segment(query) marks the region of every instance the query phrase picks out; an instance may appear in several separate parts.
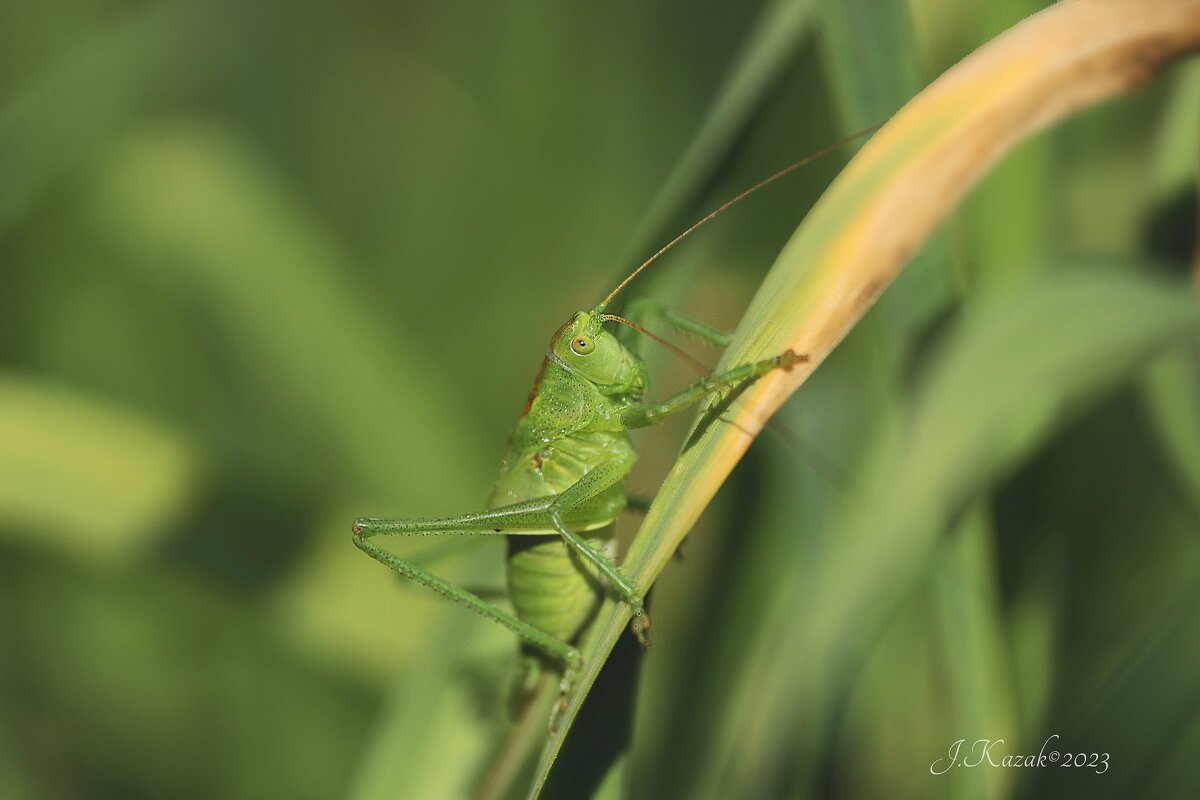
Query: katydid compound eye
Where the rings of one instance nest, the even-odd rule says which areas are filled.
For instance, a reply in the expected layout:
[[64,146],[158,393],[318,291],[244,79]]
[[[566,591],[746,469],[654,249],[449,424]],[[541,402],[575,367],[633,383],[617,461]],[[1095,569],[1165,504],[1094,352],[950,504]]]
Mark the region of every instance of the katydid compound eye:
[[578,355],[589,355],[594,349],[595,345],[593,340],[582,336],[573,338],[570,345],[572,351]]

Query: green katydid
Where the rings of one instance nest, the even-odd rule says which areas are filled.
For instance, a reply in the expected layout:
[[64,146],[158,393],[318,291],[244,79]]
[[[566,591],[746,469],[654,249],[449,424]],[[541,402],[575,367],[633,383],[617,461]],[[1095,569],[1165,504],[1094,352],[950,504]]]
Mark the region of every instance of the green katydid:
[[[634,610],[631,631],[644,646],[650,621],[643,604],[644,589],[633,584],[616,564],[615,520],[627,503],[623,483],[636,458],[628,431],[651,426],[750,383],[776,369],[787,369],[808,357],[789,350],[770,359],[743,364],[709,377],[659,402],[647,402],[648,372],[636,346],[625,347],[605,324],[623,325],[665,344],[636,321],[607,312],[610,303],[631,281],[678,242],[737,202],[821,155],[869,132],[864,131],[797,161],[726,202],[674,238],[629,275],[593,309],[574,314],[552,337],[536,381],[510,439],[498,478],[483,511],[433,519],[359,518],[352,527],[354,545],[396,572],[469,607],[517,634],[525,642],[526,669],[536,671],[544,658],[561,666],[560,686],[564,703],[582,659],[574,643],[595,611],[606,587]],[[506,536],[508,541],[507,584],[512,613],[411,563],[370,541],[376,535],[432,535],[440,532]],[[650,301],[633,301],[628,316],[643,319],[650,316],[719,347],[727,346],[730,336]]]

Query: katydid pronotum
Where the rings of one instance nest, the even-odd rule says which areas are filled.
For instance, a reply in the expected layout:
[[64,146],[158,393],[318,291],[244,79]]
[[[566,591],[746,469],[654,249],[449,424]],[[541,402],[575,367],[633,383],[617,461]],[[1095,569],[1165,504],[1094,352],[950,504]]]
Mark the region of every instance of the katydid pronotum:
[[[530,394],[508,444],[508,449],[484,511],[433,519],[359,518],[352,526],[354,545],[399,574],[463,604],[512,631],[522,639],[526,676],[536,675],[547,661],[561,669],[561,709],[583,660],[574,643],[595,612],[604,591],[610,591],[633,609],[632,632],[644,647],[651,621],[643,604],[644,589],[633,584],[616,562],[615,520],[627,504],[623,483],[636,458],[629,431],[659,424],[674,415],[743,387],[776,369],[787,369],[808,357],[789,350],[768,359],[742,364],[705,379],[657,403],[643,399],[648,386],[647,369],[635,343],[627,348],[604,324],[619,324],[666,344],[638,323],[652,318],[718,347],[728,346],[730,336],[651,301],[633,301],[627,309],[628,318],[608,313],[609,304],[638,275],[686,236],[747,196],[829,151],[873,131],[872,127],[786,167],[728,201],[685,230],[638,267],[592,310],[575,313],[553,336]],[[507,583],[511,612],[441,578],[370,541],[375,535],[435,535],[441,533],[465,533],[508,537]]]

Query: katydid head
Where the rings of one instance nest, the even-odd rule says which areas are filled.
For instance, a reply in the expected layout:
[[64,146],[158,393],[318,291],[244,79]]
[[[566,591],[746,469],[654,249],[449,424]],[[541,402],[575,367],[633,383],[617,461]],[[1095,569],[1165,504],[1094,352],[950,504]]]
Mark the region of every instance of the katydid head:
[[553,358],[573,373],[596,385],[605,394],[629,394],[640,397],[646,386],[646,368],[641,359],[622,345],[615,335],[603,329],[604,318],[602,306],[588,312],[577,312],[557,333],[551,342],[550,351]]

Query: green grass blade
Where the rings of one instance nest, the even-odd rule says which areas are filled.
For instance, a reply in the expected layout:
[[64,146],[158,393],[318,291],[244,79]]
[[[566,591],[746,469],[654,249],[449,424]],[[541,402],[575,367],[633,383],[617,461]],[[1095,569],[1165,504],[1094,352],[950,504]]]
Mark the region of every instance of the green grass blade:
[[[622,265],[641,260],[662,236],[663,230],[695,197],[745,129],[762,100],[797,51],[808,29],[812,11],[812,0],[775,0],[764,8],[747,37],[745,44],[683,154],[657,194],[633,236]],[[624,265],[618,279],[623,278],[627,269]]]
[[[988,731],[991,736],[1011,740],[1016,734],[1012,679],[1004,656],[1007,642],[994,554],[990,508],[986,502],[979,502],[963,515],[963,521],[950,534],[945,546],[935,557],[932,580],[936,600],[939,625],[937,639],[947,678],[944,689],[951,714],[951,731]],[[948,777],[956,783],[960,797],[1003,797],[1008,777],[995,771],[963,770]]]
[[[371,485],[375,495],[397,502],[436,499],[446,490],[434,476],[460,474],[464,481],[486,484],[487,466],[472,459],[478,435],[469,403],[450,389],[412,343],[391,336],[383,323],[389,311],[361,294],[347,277],[349,257],[334,234],[229,130],[207,124],[179,123],[143,130],[117,147],[96,175],[88,209],[98,230],[131,268],[142,272],[146,280],[165,280],[166,273],[209,302],[248,363],[258,362],[256,380],[263,394],[278,397],[280,405],[329,433],[344,451],[338,455],[361,485]],[[287,317],[271,302],[277,294],[287,294]],[[400,456],[420,452],[420,459]]]
[[824,59],[828,66],[837,109],[845,129],[856,130],[876,124],[889,116],[922,86],[915,51],[911,17],[906,4],[898,3],[879,4],[868,0],[844,0],[822,3],[820,15]]
[[1193,342],[1163,355],[1146,374],[1143,389],[1144,401],[1159,444],[1174,469],[1180,483],[1189,497],[1196,512],[1200,515],[1200,419],[1195,411],[1200,405],[1200,372],[1197,368],[1195,355],[1200,346]]
[[195,82],[204,70],[211,70],[211,51],[204,39],[215,30],[213,9],[202,4],[173,3],[149,6],[93,37],[45,75],[23,87],[0,108],[0,175],[5,176],[0,191],[0,232],[7,231],[34,202],[61,175],[101,150],[120,129],[161,95]]
[[[1147,373],[1143,387],[1144,401],[1159,444],[1196,508],[1200,512],[1200,420],[1194,410],[1200,407],[1200,371],[1196,366],[1196,355],[1200,350],[1200,340],[1164,356]],[[1179,71],[1175,81],[1174,92],[1158,126],[1154,168],[1152,177],[1156,203],[1160,211],[1190,195],[1195,196],[1200,180],[1200,155],[1196,143],[1200,133],[1200,62],[1192,62]],[[1196,272],[1196,289],[1200,292],[1200,272]],[[1193,258],[1200,259],[1199,249]],[[1193,246],[1200,248],[1199,240]]]
[[[350,258],[335,232],[233,130],[186,121],[141,131],[118,146],[97,173],[87,208],[104,239],[143,281],[176,280],[215,311],[219,326],[239,345],[230,373],[252,373],[259,401],[295,416],[296,440],[311,442],[304,451],[327,454],[313,471],[379,509],[445,507],[463,486],[484,486],[493,463],[476,458],[476,441],[486,441],[468,397],[455,391],[414,340],[395,335],[387,326],[389,310],[354,284]],[[470,686],[444,664],[507,664],[509,642],[501,629],[429,594],[381,599],[381,593],[400,594],[389,574],[371,568],[349,543],[350,508],[343,518],[322,526],[320,537],[333,537],[323,561],[334,573],[299,574],[281,599],[290,634],[353,650],[383,650],[376,641],[385,631],[393,640],[423,630],[423,652],[395,679],[396,694],[364,749],[364,763],[353,786],[353,797],[391,797],[400,783],[424,797],[457,796],[472,782],[470,772],[448,773],[431,756],[441,742],[454,741],[464,762],[482,762],[496,734],[493,723],[472,713]],[[457,560],[440,572],[459,581],[483,583],[498,561],[495,549]],[[319,618],[303,611],[321,605]],[[398,624],[387,615],[404,614]]]

